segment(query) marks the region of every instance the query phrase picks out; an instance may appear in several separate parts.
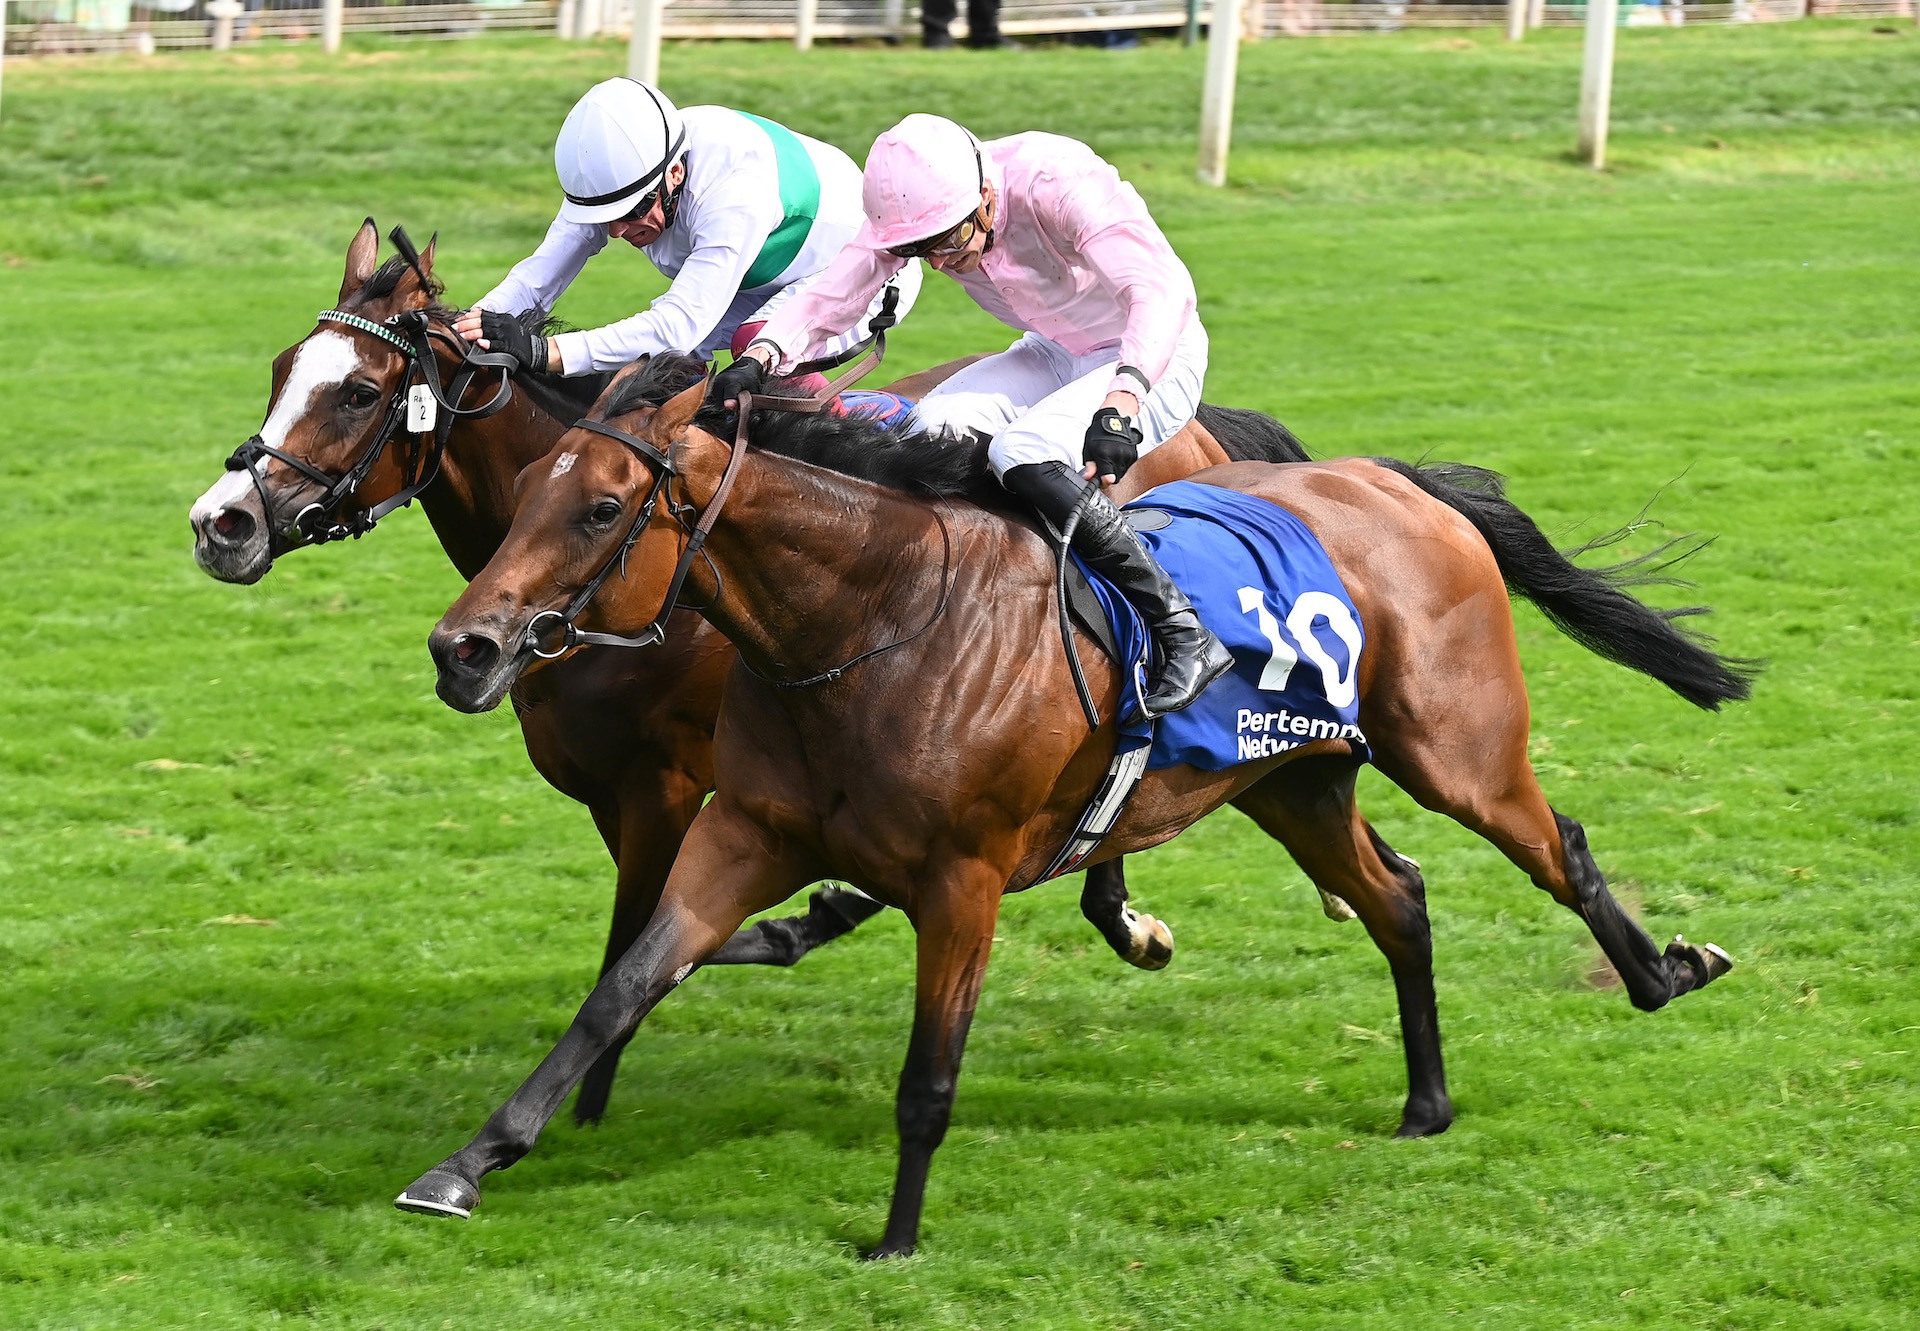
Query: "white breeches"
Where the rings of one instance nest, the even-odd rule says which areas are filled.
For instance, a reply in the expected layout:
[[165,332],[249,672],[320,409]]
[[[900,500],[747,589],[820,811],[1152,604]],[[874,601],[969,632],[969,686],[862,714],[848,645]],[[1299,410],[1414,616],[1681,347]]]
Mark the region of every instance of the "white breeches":
[[[928,393],[914,410],[920,427],[959,435],[973,429],[990,436],[989,461],[997,476],[1022,464],[1059,460],[1078,471],[1086,429],[1105,397],[1120,359],[1117,346],[1075,357],[1050,340],[1029,331],[1004,351],[974,363]],[[1134,422],[1143,434],[1142,454],[1173,436],[1193,418],[1200,402],[1209,346],[1204,328],[1195,320],[1182,335],[1168,370],[1145,398]]]

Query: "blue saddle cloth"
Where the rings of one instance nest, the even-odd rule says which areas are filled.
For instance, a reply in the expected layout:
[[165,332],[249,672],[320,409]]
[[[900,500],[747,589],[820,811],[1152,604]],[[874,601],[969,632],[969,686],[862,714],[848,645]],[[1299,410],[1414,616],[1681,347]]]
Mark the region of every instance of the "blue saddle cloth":
[[1316,739],[1345,738],[1363,760],[1370,754],[1358,725],[1357,674],[1364,638],[1360,617],[1316,535],[1294,514],[1261,498],[1183,480],[1158,487],[1127,507],[1142,540],[1194,604],[1203,623],[1222,639],[1234,657],[1235,665],[1186,710],[1149,721],[1141,709],[1151,644],[1140,615],[1113,586],[1081,563],[1114,629],[1128,680],[1121,724],[1121,753],[1150,742],[1149,770],[1183,764],[1210,771],[1272,756]]
[[873,390],[851,389],[839,394],[839,402],[845,413],[869,416],[890,427],[904,421],[915,406],[914,402],[888,390]]

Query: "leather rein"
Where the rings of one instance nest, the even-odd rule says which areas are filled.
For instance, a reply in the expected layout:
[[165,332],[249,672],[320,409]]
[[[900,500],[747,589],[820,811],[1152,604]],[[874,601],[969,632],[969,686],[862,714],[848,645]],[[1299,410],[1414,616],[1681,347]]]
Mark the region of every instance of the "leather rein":
[[[885,329],[875,329],[870,345],[841,378],[809,398],[739,393],[736,425],[727,462],[713,496],[695,524],[688,528],[682,514],[692,510],[690,505],[674,506],[669,495],[669,510],[689,534],[655,618],[637,634],[630,636],[584,630],[574,622],[617,569],[624,577],[628,556],[651,520],[663,493],[678,472],[669,456],[654,445],[603,421],[582,419],[574,426],[615,440],[636,453],[652,473],[652,484],[624,538],[593,577],[572,596],[564,610],[542,610],[528,620],[520,647],[542,659],[554,659],[579,646],[648,647],[665,641],[668,621],[679,604],[683,585],[726,504],[740,465],[748,451],[747,431],[755,409],[818,414],[880,362],[885,352]],[[946,523],[935,509],[943,540],[942,592],[934,610],[922,626],[906,636],[864,652],[834,668],[799,679],[776,679],[747,666],[751,673],[778,688],[801,688],[834,682],[855,666],[910,642],[927,632],[945,611],[952,586],[952,538]],[[545,645],[557,631],[557,645]]]
[[[314,545],[363,536],[389,514],[411,503],[439,474],[453,426],[460,419],[481,419],[499,412],[511,398],[515,358],[496,352],[485,352],[455,336],[433,328],[431,316],[424,310],[407,311],[379,323],[344,311],[328,309],[317,316],[319,323],[337,323],[377,337],[399,351],[408,361],[408,371],[391,399],[373,444],[345,473],[333,475],[290,453],[267,444],[257,432],[226,458],[226,470],[246,470],[260,500],[266,520],[270,559],[287,550],[266,483],[264,460],[277,460],[323,487],[322,495],[301,509],[283,529]],[[341,510],[361,486],[395,439],[405,432],[431,436],[428,447],[412,449],[403,470],[403,487],[394,496],[370,508],[342,514]],[[498,389],[486,402],[469,409],[459,405],[477,376],[495,370],[501,375]],[[423,388],[433,416],[430,430],[404,431],[411,395]],[[450,380],[443,383],[431,343],[435,336],[460,352],[460,364]]]

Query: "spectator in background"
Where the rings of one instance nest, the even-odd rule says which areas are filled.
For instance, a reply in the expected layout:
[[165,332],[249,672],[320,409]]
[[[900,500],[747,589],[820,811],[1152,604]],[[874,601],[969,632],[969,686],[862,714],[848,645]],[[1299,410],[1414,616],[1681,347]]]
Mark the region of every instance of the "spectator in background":
[[[1002,35],[999,26],[1000,0],[968,0],[968,47],[975,49],[1015,49],[1018,44]],[[922,0],[923,46],[928,49],[946,49],[955,44],[949,28],[956,15],[956,0]]]

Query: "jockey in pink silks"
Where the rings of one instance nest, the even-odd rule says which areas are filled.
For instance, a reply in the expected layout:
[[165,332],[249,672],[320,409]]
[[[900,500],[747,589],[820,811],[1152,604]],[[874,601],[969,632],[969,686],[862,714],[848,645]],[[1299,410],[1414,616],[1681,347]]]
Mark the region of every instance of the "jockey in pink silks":
[[915,408],[922,427],[958,435],[974,430],[989,437],[988,460],[1004,485],[1060,530],[1078,508],[1073,550],[1120,589],[1146,618],[1160,657],[1144,703],[1154,715],[1186,707],[1231,664],[1231,658],[1093,480],[1115,482],[1144,451],[1165,442],[1193,418],[1200,400],[1208,349],[1190,276],[1134,189],[1086,145],[1037,131],[982,143],[950,119],[915,113],[875,140],[863,173],[864,227],[829,265],[796,287],[734,363],[714,379],[713,398],[724,403],[757,389],[770,371],[784,372],[860,322],[876,293],[902,266],[920,258],[957,281],[981,308],[1023,334],[1004,351],[966,368],[929,393]]

